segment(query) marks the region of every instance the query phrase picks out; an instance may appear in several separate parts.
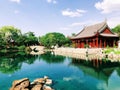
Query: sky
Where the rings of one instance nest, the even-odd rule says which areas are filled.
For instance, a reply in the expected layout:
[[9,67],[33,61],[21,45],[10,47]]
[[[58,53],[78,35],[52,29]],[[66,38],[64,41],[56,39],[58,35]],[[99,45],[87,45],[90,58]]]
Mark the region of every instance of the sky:
[[47,34],[45,33],[53,32],[57,32],[62,33],[67,36],[69,36],[73,33],[78,33],[86,26],[87,26],[105,21],[106,19],[110,28],[112,28],[119,24],[120,24],[120,0],[0,0],[0,27],[10,25],[8,26],[13,26],[19,29],[24,33],[31,31],[32,33],[33,31],[36,36],[41,36]]

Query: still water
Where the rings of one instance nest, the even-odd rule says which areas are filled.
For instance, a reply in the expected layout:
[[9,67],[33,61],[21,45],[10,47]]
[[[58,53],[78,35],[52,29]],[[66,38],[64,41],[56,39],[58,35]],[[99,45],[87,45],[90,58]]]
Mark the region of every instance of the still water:
[[53,81],[52,89],[53,88],[56,90],[120,90],[120,62],[115,62],[113,63],[109,61],[104,60],[102,61],[92,60],[94,61],[86,60],[80,60],[67,57],[59,56],[50,53],[50,52],[40,55],[32,55],[26,54],[22,52],[18,52],[20,53],[10,53],[12,54],[4,53],[0,53],[0,90],[9,90],[13,81],[19,79],[27,77],[28,78],[32,81],[37,78],[38,78],[42,77],[46,75],[50,77]]

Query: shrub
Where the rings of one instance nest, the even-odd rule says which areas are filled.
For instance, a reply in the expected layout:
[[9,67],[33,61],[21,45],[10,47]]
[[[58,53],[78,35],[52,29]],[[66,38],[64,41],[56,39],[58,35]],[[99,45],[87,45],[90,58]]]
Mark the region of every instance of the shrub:
[[24,46],[20,46],[19,45],[18,50],[23,51],[24,51],[26,47],[23,45]]
[[33,50],[29,47],[26,47],[25,50],[27,52],[31,52]]

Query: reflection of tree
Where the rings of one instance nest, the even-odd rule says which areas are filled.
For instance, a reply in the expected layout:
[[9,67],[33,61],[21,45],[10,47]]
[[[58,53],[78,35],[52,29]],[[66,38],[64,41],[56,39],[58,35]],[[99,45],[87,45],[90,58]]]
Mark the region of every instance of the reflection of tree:
[[116,70],[119,77],[120,77],[120,68],[119,66]]
[[25,52],[16,52],[18,53],[14,52],[16,53],[0,53],[0,57],[1,55],[0,60],[0,71],[3,73],[13,73],[18,70],[21,69],[22,63],[26,63],[31,64],[35,61],[37,57],[36,56],[28,55],[30,54],[25,54]]
[[[108,85],[108,80],[111,75],[115,69],[116,70],[119,66],[120,68],[120,63],[118,62],[103,61],[97,60],[88,60],[90,61],[83,60],[73,59],[70,65],[73,65],[77,67],[81,70],[86,74],[101,80],[107,81],[106,82]],[[119,73],[117,74],[120,74],[119,70],[120,72],[119,68],[117,72]]]
[[51,52],[46,52],[46,53],[41,55],[41,58],[48,63],[60,63],[64,62],[65,58],[65,57],[57,55],[51,54]]
[[[15,60],[10,58],[9,59],[4,59],[4,58],[2,58],[3,60],[0,62],[0,70],[2,73],[12,73],[18,70],[21,68],[21,63],[17,63],[16,60],[14,61]],[[13,62],[14,61],[14,62]]]

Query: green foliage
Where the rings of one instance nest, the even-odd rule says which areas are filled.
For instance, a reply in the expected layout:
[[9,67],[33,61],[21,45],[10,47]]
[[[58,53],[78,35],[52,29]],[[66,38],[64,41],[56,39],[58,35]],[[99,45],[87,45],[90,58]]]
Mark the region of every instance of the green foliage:
[[31,52],[33,50],[29,47],[26,47],[25,50],[27,52]]
[[114,53],[119,55],[120,53],[120,51],[114,51],[116,52]]
[[18,50],[23,51],[24,51],[26,47],[23,45],[21,46],[20,47],[19,45]]
[[26,46],[34,45],[38,45],[39,44],[37,36],[36,38],[33,32],[28,32],[24,34],[25,41],[24,39],[24,41]]
[[12,74],[21,69],[22,65],[22,63],[25,63],[30,64],[35,63],[33,62],[37,59],[35,58],[39,58],[37,56],[29,55],[24,52],[9,52],[11,53],[7,52],[0,52],[0,57],[1,55],[0,60],[0,72],[7,74]]
[[70,47],[72,43],[72,42],[68,37],[64,39],[66,40],[65,41],[64,46],[66,47]]
[[89,48],[89,45],[87,44],[86,43],[84,47],[86,48]]
[[76,36],[76,34],[74,33],[72,33],[72,36]]
[[12,26],[2,26],[4,27],[0,28],[0,33],[2,38],[6,43],[10,43],[14,41],[15,39],[19,37],[20,34],[21,36],[21,31],[19,29],[15,28]]
[[112,31],[117,33],[120,32],[120,25],[118,25],[112,29]]
[[110,48],[108,44],[106,48],[109,49]]
[[120,38],[120,24],[118,25],[112,29],[112,32],[114,32],[118,34],[119,36],[119,40]]
[[16,28],[12,26],[4,26],[0,28],[0,50],[4,49],[11,50],[25,50],[25,46],[34,45],[38,45],[39,44],[38,39],[34,34],[33,32],[28,32],[24,34],[21,33],[21,30]]
[[103,52],[107,54],[111,53],[112,52],[116,54],[120,54],[120,50],[118,49],[119,50],[112,48],[108,48],[103,51]]
[[108,48],[103,51],[103,52],[108,54],[114,51],[114,49],[112,48]]
[[45,46],[45,47],[50,48],[53,46],[58,45],[59,47],[65,44],[67,44],[65,43],[70,41],[67,39],[66,38],[63,34],[54,32],[55,33],[48,33],[44,36],[40,37],[40,43]]
[[34,45],[39,45],[38,39],[34,34],[33,32],[28,32],[24,34],[19,36],[16,40],[16,44],[19,46],[23,45],[27,46]]
[[50,64],[51,63],[63,63],[65,59],[63,56],[62,56],[51,54],[51,52],[46,52],[46,53],[41,55],[41,58],[46,62]]

